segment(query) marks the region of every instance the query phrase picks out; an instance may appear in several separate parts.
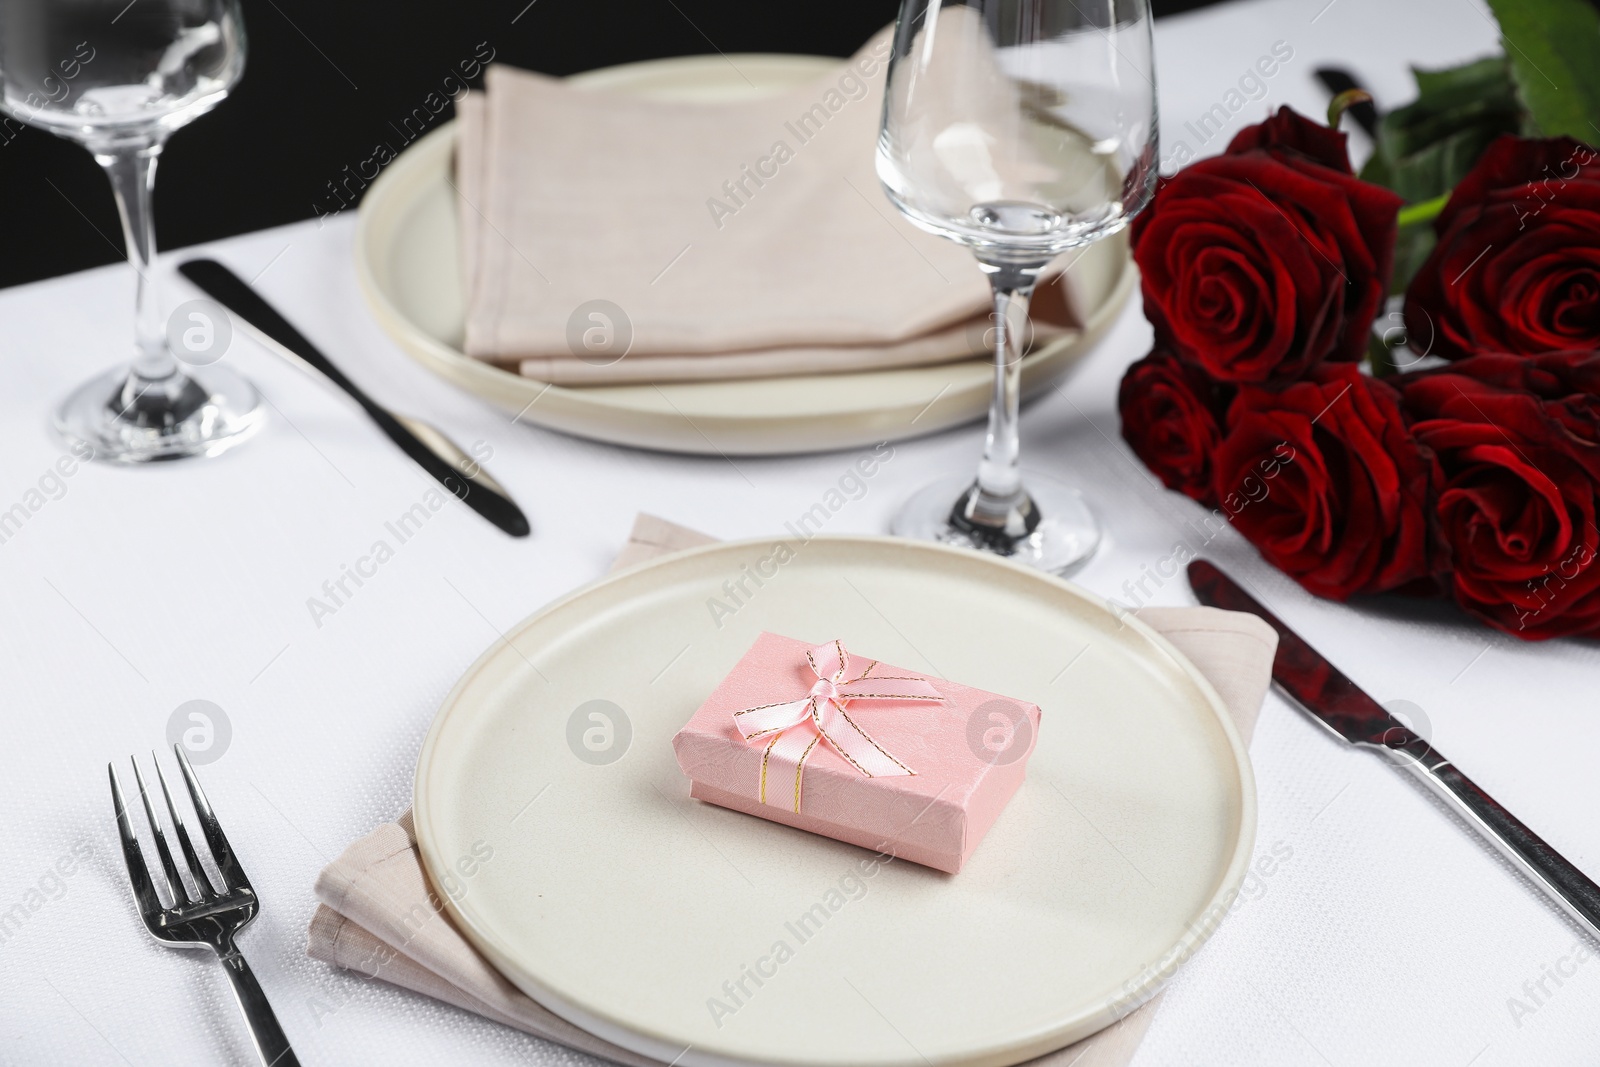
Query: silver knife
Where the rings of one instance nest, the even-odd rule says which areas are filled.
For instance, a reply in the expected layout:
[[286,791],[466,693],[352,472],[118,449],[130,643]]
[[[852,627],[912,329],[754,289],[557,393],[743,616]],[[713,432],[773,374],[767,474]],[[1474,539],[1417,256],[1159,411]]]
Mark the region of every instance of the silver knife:
[[1188,565],[1189,582],[1202,605],[1255,614],[1277,630],[1279,643],[1273,666],[1273,682],[1299,706],[1338,737],[1382,754],[1433,793],[1594,938],[1600,941],[1600,888],[1460,771],[1431,745],[1393,716],[1215,565],[1198,559]]
[[178,265],[179,272],[245,322],[263,341],[299,365],[310,368],[352,397],[392,442],[428,473],[474,510],[512,537],[525,537],[531,532],[527,518],[502,486],[438,429],[420,420],[390,412],[371,399],[246,282],[216,260],[192,259]]

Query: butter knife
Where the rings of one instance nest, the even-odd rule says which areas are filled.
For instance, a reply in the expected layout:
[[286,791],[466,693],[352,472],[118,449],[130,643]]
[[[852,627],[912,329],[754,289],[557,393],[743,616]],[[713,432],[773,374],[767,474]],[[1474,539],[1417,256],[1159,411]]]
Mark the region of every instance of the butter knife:
[[394,444],[459,499],[510,536],[523,537],[530,533],[529,521],[504,488],[475,461],[436,428],[423,421],[388,411],[371,399],[246,282],[219,261],[201,258],[179,264],[179,272],[242,320],[265,343],[298,364],[309,367],[354,399]]
[[1429,790],[1594,938],[1600,941],[1600,887],[1486,793],[1422,738],[1394,717],[1216,566],[1203,559],[1189,563],[1188,578],[1198,600],[1208,606],[1251,613],[1266,621],[1280,636],[1273,667],[1273,679],[1279,688],[1314,719],[1346,742],[1379,752]]

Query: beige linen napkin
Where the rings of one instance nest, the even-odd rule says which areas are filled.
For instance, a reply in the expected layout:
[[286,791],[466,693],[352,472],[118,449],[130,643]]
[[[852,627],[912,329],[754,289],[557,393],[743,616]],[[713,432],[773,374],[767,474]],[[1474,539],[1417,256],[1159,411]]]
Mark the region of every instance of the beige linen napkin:
[[[467,353],[558,385],[753,377],[876,369],[951,361],[988,351],[990,299],[987,283],[967,249],[912,227],[884,197],[873,166],[891,37],[884,30],[835,71],[775,96],[715,104],[575,88],[561,80],[497,65],[487,71],[484,91],[460,99],[456,172]],[[1039,288],[1032,313],[1036,344],[1058,336],[1080,323],[1068,273]]]
[[[568,1047],[632,1067],[662,1067],[659,1063],[603,1040],[558,1017],[515,988],[489,964],[455,928],[422,871],[409,809],[396,822],[384,824],[351,845],[319,875],[314,890],[320,902],[309,928],[307,952],[312,957],[371,978],[379,978]],[[1193,661],[1222,697],[1239,732],[1248,743],[1269,681],[1277,634],[1256,616],[1203,608],[1146,608],[1138,615]],[[1154,999],[1106,1029],[1069,1047],[1033,1060],[1027,1067],[1123,1067],[1130,1061],[1156,1010]],[[618,571],[664,554],[710,543],[715,539],[642,513],[612,568]]]

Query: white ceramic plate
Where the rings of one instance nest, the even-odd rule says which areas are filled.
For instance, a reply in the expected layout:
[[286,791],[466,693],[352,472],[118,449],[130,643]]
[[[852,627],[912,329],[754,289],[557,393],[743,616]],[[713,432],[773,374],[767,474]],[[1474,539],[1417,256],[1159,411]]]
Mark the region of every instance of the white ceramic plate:
[[[532,616],[482,656],[447,697],[419,757],[414,820],[423,858],[463,931],[512,982],[562,1016],[624,1047],[683,1065],[775,1064],[915,1067],[1016,1064],[1094,1032],[1149,995],[1215,927],[1242,880],[1255,833],[1255,798],[1248,760],[1215,692],[1163,638],[1070,584],[977,553],[884,538],[814,538],[772,574],[772,542],[727,543],[674,555],[595,584]],[[1044,715],[1026,781],[958,876],[896,861],[860,878],[864,850],[690,799],[669,740],[762,629],[817,642],[838,637],[857,652],[1038,703]],[[831,912],[803,942],[789,925],[819,902]],[[736,609],[714,623],[710,598]]]
[[[455,196],[449,180],[456,129],[451,122],[422,138],[385,169],[361,202],[356,243],[357,273],[379,325],[412,357],[450,381],[532,422],[574,434],[636,446],[696,453],[753,454],[800,452],[849,447],[932,432],[982,416],[988,403],[992,372],[984,360],[877,372],[714,382],[596,387],[553,386],[490,366],[462,354],[463,320]],[[840,61],[808,56],[742,55],[730,57],[694,56],[626,65],[578,75],[572,82],[588,88],[711,103],[779,91],[824,74]],[[1108,329],[1136,283],[1124,236],[1091,246],[1072,267],[1086,326],[1029,355],[1024,364],[1024,389],[1037,392],[1059,377]]]

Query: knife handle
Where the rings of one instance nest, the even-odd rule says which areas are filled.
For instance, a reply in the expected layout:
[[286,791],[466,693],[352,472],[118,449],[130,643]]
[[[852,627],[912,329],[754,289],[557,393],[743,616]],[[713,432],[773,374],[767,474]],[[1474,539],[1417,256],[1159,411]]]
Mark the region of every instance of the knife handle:
[[1403,747],[1382,747],[1382,751],[1442,801],[1586,931],[1593,938],[1600,942],[1600,888],[1579,870],[1422,739],[1414,737]]
[[[512,537],[526,537],[532,530],[525,515],[497,482],[455,465],[452,457],[421,439],[418,433],[372,399],[351,380],[245,281],[220,262],[198,257],[179,264],[178,271],[295,361],[312,369],[351,397],[397,447],[458,498]],[[415,424],[441,441],[442,435],[424,424]],[[465,460],[458,447],[451,445],[448,451]]]
[[209,295],[241,317],[251,326],[284,350],[295,360],[311,368],[347,394],[370,414],[383,410],[344,374],[294,326],[244,280],[218,261],[199,257],[179,264],[178,271]]

